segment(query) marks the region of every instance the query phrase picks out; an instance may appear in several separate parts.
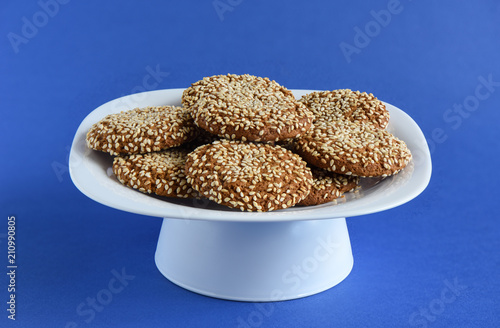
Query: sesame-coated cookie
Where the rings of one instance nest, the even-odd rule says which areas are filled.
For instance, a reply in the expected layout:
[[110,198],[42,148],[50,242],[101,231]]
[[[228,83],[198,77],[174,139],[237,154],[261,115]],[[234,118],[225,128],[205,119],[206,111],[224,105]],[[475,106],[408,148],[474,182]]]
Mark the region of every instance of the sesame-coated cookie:
[[182,101],[184,107],[189,108],[196,124],[203,129],[227,139],[247,141],[277,141],[302,135],[311,127],[313,116],[304,104],[297,101],[291,91],[275,82],[268,79],[249,75],[228,75],[206,77],[199,81],[194,83],[183,92]]
[[121,183],[127,186],[149,194],[153,193],[161,196],[185,198],[200,198],[199,193],[192,188],[188,183],[184,173],[184,168],[187,157],[188,150],[177,148],[171,148],[163,151],[144,154],[137,154],[115,157],[113,164],[113,171],[115,175]]
[[176,106],[159,106],[157,107],[138,108],[131,110],[109,115],[93,125],[88,132],[86,138],[88,147],[94,149],[110,153],[112,155],[146,153],[154,151],[158,151],[172,147],[178,146],[192,139],[196,136],[196,127],[187,109]]
[[317,205],[329,202],[342,196],[343,193],[350,191],[357,187],[359,181],[358,177],[343,175],[335,173],[319,168],[311,167],[313,179],[313,184],[310,192],[308,196],[298,204],[306,206],[313,205]]
[[383,103],[370,93],[355,91],[348,89],[340,89],[338,90],[313,92],[303,96],[299,101],[304,104],[312,111],[315,116],[315,121],[319,119],[334,121],[348,121],[356,123],[360,123],[369,124],[376,128],[386,128],[389,121],[389,113]]
[[205,197],[220,204],[246,211],[269,211],[291,207],[303,200],[309,193],[312,183],[312,177],[311,172],[306,163],[296,154],[279,146],[273,146],[269,144],[222,140],[209,145],[200,146],[188,155],[185,170],[188,182]]
[[365,124],[358,124],[346,122],[320,121],[316,121],[313,128],[296,141],[296,151],[309,163],[336,173],[366,177],[393,175],[405,167],[411,159],[411,154],[405,143],[384,129],[375,128]]

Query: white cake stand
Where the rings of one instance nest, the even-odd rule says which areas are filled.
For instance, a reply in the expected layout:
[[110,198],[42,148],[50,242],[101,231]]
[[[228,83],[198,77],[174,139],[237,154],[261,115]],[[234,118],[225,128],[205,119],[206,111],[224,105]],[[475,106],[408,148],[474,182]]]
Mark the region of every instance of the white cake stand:
[[[184,288],[205,295],[225,299],[243,301],[271,301],[295,299],[318,293],[334,286],[347,277],[353,267],[353,258],[345,218],[378,212],[404,204],[418,195],[426,188],[431,176],[431,162],[429,150],[424,136],[417,124],[406,114],[398,108],[386,103],[391,116],[388,130],[407,143],[413,155],[413,160],[405,169],[395,176],[384,179],[364,179],[360,190],[333,203],[306,207],[297,207],[266,213],[250,213],[229,209],[206,200],[167,199],[143,194],[122,185],[111,172],[112,156],[87,149],[85,142],[85,136],[91,125],[109,114],[138,107],[165,105],[179,105],[183,89],[172,89],[140,93],[116,99],[97,108],[86,117],[77,130],[70,153],[69,164],[71,178],[78,189],[93,200],[114,208],[134,213],[164,218],[159,236],[155,259],[159,271],[172,282]],[[295,96],[299,97],[314,90],[293,90]]]

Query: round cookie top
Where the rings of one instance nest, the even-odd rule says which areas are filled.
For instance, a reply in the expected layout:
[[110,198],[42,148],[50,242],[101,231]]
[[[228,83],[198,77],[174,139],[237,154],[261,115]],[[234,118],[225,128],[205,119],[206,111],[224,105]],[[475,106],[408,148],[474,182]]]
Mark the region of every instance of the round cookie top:
[[359,181],[358,177],[339,174],[315,167],[311,167],[311,170],[313,178],[313,182],[311,190],[308,196],[298,204],[306,206],[313,205],[317,205],[329,202],[342,196],[343,193],[350,191],[357,187]]
[[303,200],[309,193],[312,182],[311,172],[306,163],[296,154],[281,147],[267,144],[225,140],[221,140],[209,145],[200,146],[188,155],[185,170],[188,182],[205,197],[220,204],[246,211],[257,211],[261,212],[287,208],[293,206]]
[[296,100],[291,91],[275,82],[268,79],[249,75],[233,75],[229,74],[206,77],[199,81],[194,83],[183,92],[182,101],[184,106],[191,109],[193,118],[198,126],[212,133],[227,139],[249,141],[277,141],[302,135],[311,127],[313,116],[306,106]]
[[113,155],[145,153],[154,151],[158,151],[172,147],[178,146],[192,139],[196,136],[196,127],[187,109],[177,106],[159,106],[157,107],[138,108],[131,110],[109,115],[93,125],[88,132],[86,138],[88,147],[97,150],[107,152]]
[[303,96],[299,101],[304,104],[312,111],[315,116],[315,121],[320,120],[325,120],[337,122],[346,120],[355,123],[360,123],[369,124],[376,128],[386,128],[389,121],[389,113],[383,103],[370,93],[355,91],[348,89],[340,89],[338,90],[313,92]]
[[296,151],[309,163],[336,173],[366,177],[393,175],[405,167],[411,159],[411,153],[405,143],[384,129],[377,129],[365,124],[357,124],[346,122],[336,122],[318,121],[310,131],[296,141]]
[[193,189],[188,183],[184,173],[184,168],[187,158],[188,150],[177,148],[173,148],[162,151],[144,154],[137,154],[115,157],[113,163],[113,171],[115,175],[121,183],[127,186],[149,194],[153,193],[161,196],[185,198],[199,198],[200,194]]

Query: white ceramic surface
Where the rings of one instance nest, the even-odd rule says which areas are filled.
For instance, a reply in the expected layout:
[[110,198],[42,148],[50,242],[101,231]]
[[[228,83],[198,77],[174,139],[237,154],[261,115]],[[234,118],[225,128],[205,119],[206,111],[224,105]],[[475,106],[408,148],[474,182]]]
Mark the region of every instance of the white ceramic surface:
[[240,301],[276,301],[293,299],[308,296],[328,289],[342,281],[351,271],[353,264],[353,258],[345,219],[336,219],[272,222],[234,222],[195,220],[164,219],[155,256],[157,267],[163,275],[176,284],[187,289],[207,296]]
[[[287,209],[263,213],[243,212],[227,208],[206,200],[167,199],[150,196],[124,186],[116,179],[111,170],[112,158],[107,154],[91,150],[86,147],[85,136],[91,125],[109,114],[138,107],[161,105],[180,105],[180,99],[183,89],[171,89],[147,92],[118,98],[103,105],[94,110],[83,120],[76,133],[70,153],[69,164],[70,175],[74,183],[80,191],[92,199],[105,205],[129,212],[150,216],[189,219],[200,219],[216,221],[280,221],[343,218],[367,214],[389,209],[407,202],[422,192],[428,184],[431,174],[431,163],[429,150],[424,136],[417,124],[404,112],[390,104],[386,104],[391,116],[388,130],[407,143],[413,155],[413,159],[407,168],[398,174],[383,180],[377,179],[364,179],[360,193],[348,193],[345,198],[333,203],[304,207],[294,207]],[[293,90],[297,98],[313,90]]]
[[[92,199],[105,205],[128,212],[164,218],[159,238],[155,259],[158,268],[163,275],[176,284],[189,290],[209,296],[240,301],[271,301],[292,299],[311,295],[327,289],[341,282],[351,271],[353,260],[345,218],[387,210],[411,200],[423,191],[429,182],[431,174],[431,162],[429,150],[424,136],[417,124],[406,114],[398,108],[386,103],[391,116],[388,130],[406,142],[413,155],[413,159],[405,169],[396,175],[385,179],[363,179],[360,192],[351,193],[336,202],[316,206],[298,207],[264,213],[252,213],[229,209],[206,200],[167,199],[144,194],[123,186],[114,176],[111,169],[112,157],[107,154],[87,149],[84,137],[91,125],[109,114],[138,107],[165,105],[180,105],[180,99],[183,89],[172,89],[147,92],[123,97],[109,102],[92,111],[83,121],[77,130],[70,153],[69,164],[71,178],[79,190]],[[313,90],[293,90],[296,98]]]

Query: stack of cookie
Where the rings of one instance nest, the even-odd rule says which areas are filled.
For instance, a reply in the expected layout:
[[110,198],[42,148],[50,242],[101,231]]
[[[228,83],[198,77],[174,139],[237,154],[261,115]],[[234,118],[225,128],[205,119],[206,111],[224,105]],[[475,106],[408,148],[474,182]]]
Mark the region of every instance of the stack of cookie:
[[185,90],[182,96],[182,107],[167,106],[138,109],[111,115],[93,125],[87,135],[87,143],[90,148],[107,152],[116,156],[113,163],[113,171],[120,182],[139,191],[169,197],[205,197],[220,204],[245,211],[270,211],[300,205],[316,205],[331,201],[356,188],[360,177],[385,176],[395,174],[406,166],[412,157],[405,143],[385,130],[390,117],[383,103],[370,94],[343,90],[315,92],[296,100],[291,91],[272,80],[249,75],[219,75],[204,78]]

